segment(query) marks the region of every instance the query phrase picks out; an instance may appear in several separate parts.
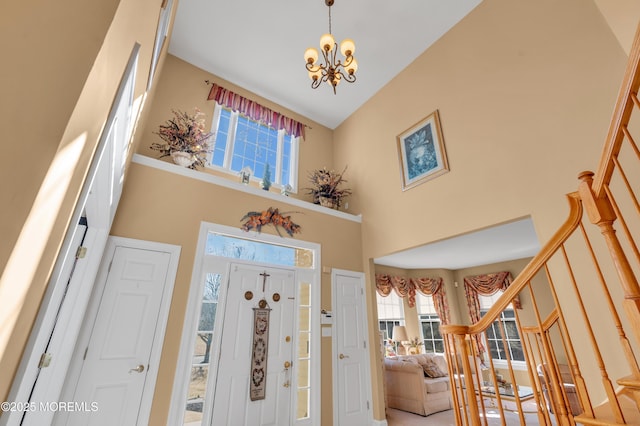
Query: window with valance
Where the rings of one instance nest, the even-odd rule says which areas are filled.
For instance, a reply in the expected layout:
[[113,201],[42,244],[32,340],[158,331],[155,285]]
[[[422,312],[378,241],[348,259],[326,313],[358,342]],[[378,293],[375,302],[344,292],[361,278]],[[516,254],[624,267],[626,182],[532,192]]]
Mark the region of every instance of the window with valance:
[[[490,297],[505,291],[512,284],[512,276],[508,271],[464,277],[465,295],[470,318],[472,324],[478,323],[491,303]],[[509,358],[516,361],[522,359],[522,346],[515,322],[514,309],[521,309],[520,299],[518,295],[512,302],[510,307],[503,312],[487,331],[486,341],[492,358],[499,360],[507,359],[506,351],[509,350]],[[474,341],[477,353],[482,355],[486,350],[482,337],[477,334]],[[506,349],[503,342],[503,334],[507,345]],[[483,304],[481,298],[485,299]]]
[[424,295],[433,297],[434,306],[443,325],[449,324],[450,320],[449,308],[447,302],[443,278],[409,278],[398,276],[393,276],[386,274],[376,274],[376,289],[378,294],[383,297],[387,296],[393,291],[399,296],[403,298],[407,298],[409,307],[415,307],[416,297],[416,290]]
[[271,182],[278,186],[290,185],[294,193],[297,189],[298,167],[298,153],[299,139],[304,137],[305,125],[295,120],[225,88],[213,83],[207,100],[216,101],[211,128],[214,135],[213,140],[214,148],[210,163],[213,167],[238,173],[247,167],[251,169],[251,175],[254,180],[261,180],[269,169]]

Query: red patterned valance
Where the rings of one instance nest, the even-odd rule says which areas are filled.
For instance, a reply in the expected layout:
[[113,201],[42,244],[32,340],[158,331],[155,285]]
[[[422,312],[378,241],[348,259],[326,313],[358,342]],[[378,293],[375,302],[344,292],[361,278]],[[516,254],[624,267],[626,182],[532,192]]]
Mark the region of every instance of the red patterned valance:
[[239,112],[255,121],[264,123],[278,130],[283,129],[286,133],[297,137],[305,137],[305,125],[268,108],[254,101],[237,94],[212,82],[212,86],[207,99],[213,100],[219,104]]
[[[466,277],[464,278],[465,292],[470,318],[473,324],[477,323],[481,318],[481,312],[479,299],[478,295],[491,296],[497,292],[506,290],[512,282],[512,278],[510,272],[502,272]],[[481,354],[486,351],[479,335],[475,335],[475,341],[477,353]],[[515,309],[522,309],[518,295],[513,299],[512,304]]]
[[416,290],[425,295],[432,295],[434,302],[434,306],[442,324],[445,325],[449,323],[450,317],[443,279],[439,277],[437,278],[414,278],[408,279],[404,277],[396,276],[392,276],[385,274],[376,274],[376,289],[379,294],[384,297],[388,296],[392,290],[399,296],[403,298],[407,297],[409,306],[413,308],[415,305],[415,300]]

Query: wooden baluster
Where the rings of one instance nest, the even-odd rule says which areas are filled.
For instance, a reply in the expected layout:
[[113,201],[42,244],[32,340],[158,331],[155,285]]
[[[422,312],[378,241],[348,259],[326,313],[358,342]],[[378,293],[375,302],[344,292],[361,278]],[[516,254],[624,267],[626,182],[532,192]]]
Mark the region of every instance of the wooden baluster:
[[604,197],[596,198],[592,190],[593,178],[593,172],[584,172],[579,175],[580,182],[579,187],[579,193],[591,222],[599,227],[607,245],[624,293],[623,307],[630,321],[638,342],[640,342],[640,287],[613,227],[616,217],[608,198]]

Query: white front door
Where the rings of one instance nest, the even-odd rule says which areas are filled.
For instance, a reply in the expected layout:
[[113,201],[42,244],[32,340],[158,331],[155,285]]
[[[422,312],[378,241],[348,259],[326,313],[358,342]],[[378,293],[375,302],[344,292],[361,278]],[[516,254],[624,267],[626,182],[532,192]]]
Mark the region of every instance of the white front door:
[[168,273],[170,254],[166,252],[146,250],[118,246],[115,250],[103,292],[99,300],[99,305],[88,343],[81,356],[82,367],[73,393],[74,411],[65,410],[60,419],[68,425],[83,425],[128,426],[137,424],[139,412],[148,371],[152,347]]
[[332,275],[333,287],[333,299],[335,340],[334,379],[336,383],[334,387],[336,406],[336,410],[334,418],[337,425],[359,425],[370,424],[372,420],[370,413],[370,389],[368,377],[370,373],[364,290],[364,279],[361,273],[334,270]]
[[[295,296],[295,273],[291,270],[267,268],[250,265],[232,264],[227,293],[220,352],[213,406],[213,425],[254,426],[270,425],[279,426],[290,424],[292,375],[294,370],[293,359]],[[251,401],[249,395],[254,325],[254,310],[264,296],[270,308],[269,329],[265,400]]]

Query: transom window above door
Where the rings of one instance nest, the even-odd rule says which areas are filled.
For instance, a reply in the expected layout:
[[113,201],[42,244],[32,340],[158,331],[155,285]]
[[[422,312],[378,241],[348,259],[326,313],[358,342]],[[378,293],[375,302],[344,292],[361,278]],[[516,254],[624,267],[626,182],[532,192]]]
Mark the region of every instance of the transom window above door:
[[211,167],[238,174],[246,167],[251,168],[251,179],[258,181],[263,179],[267,164],[269,165],[270,179],[274,185],[282,187],[289,185],[293,192],[297,191],[299,137],[290,135],[283,129],[278,130],[265,124],[249,118],[238,112],[222,106],[216,102],[211,130],[214,134],[213,142],[214,147],[210,162]]

